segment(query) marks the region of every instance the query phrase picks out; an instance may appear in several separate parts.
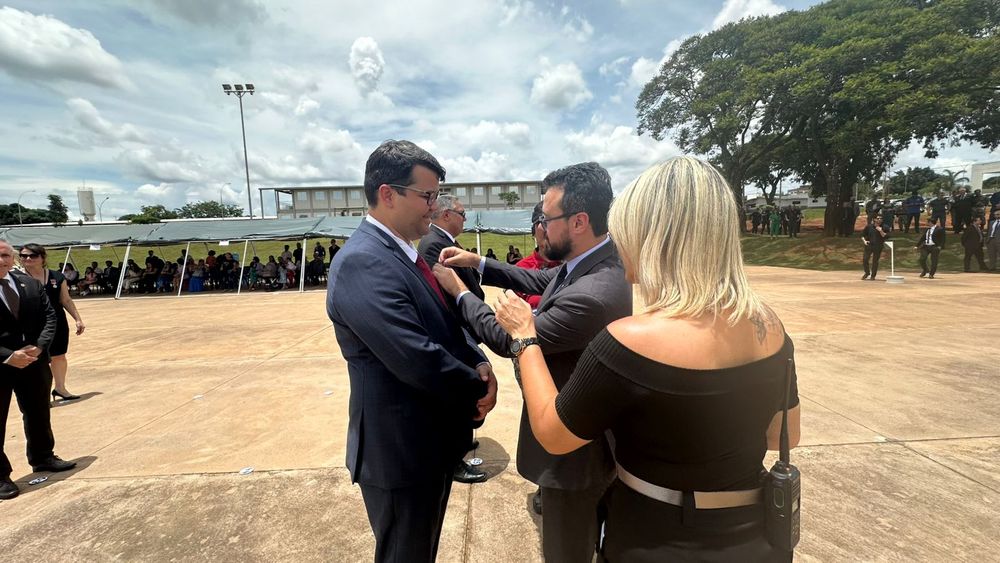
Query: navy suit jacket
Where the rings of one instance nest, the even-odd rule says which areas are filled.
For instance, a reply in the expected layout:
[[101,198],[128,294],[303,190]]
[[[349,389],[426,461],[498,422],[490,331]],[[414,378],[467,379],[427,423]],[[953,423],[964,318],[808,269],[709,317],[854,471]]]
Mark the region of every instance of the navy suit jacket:
[[487,388],[474,368],[486,358],[469,340],[459,323],[395,241],[365,219],[330,264],[327,307],[343,357],[347,360],[350,383],[349,418],[346,463],[353,482],[385,488],[405,487],[440,479],[443,472],[452,471],[471,443],[475,402],[486,394]]

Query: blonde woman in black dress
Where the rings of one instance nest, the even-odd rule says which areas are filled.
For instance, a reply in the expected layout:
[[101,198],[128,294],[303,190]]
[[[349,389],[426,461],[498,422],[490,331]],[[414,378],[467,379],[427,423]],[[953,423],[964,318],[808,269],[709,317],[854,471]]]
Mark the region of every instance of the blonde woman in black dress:
[[69,329],[66,312],[70,314],[75,322],[75,335],[81,335],[86,327],[69,293],[68,280],[59,271],[46,269],[46,250],[41,245],[30,243],[23,246],[18,253],[24,271],[44,285],[49,299],[56,311],[57,329],[49,350],[51,361],[50,365],[53,376],[54,388],[51,392],[52,400],[71,400],[80,398],[67,390],[66,381],[68,364],[66,354],[68,349]]
[[[765,450],[778,448],[787,361],[795,351],[776,314],[753,292],[744,273],[737,208],[731,190],[717,170],[696,158],[678,157],[648,169],[615,200],[609,216],[611,235],[623,259],[628,280],[637,286],[646,308],[642,312],[613,322],[588,345],[567,385],[558,393],[538,346],[526,344],[518,359],[531,431],[550,454],[569,453],[610,430],[615,439],[619,476],[605,497],[607,512],[602,557],[611,562],[712,561],[788,561],[792,554],[773,548],[765,537],[761,488]],[[514,339],[527,339],[536,336],[530,306],[509,291],[498,297],[497,320]],[[798,444],[800,415],[796,380],[792,378],[789,405],[790,443]]]

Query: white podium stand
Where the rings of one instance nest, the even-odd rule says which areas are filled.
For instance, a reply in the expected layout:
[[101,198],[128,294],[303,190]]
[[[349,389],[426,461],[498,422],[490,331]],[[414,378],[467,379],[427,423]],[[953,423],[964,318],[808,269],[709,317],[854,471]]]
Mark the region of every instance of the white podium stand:
[[900,284],[904,283],[904,278],[901,276],[896,276],[894,272],[894,245],[892,241],[888,241],[884,244],[890,248],[891,264],[891,275],[886,278],[886,282],[892,284]]

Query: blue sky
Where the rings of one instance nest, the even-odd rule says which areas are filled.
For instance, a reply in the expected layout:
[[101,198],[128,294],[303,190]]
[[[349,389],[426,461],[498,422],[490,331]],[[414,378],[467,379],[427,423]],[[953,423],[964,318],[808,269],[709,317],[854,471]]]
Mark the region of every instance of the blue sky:
[[[679,153],[671,142],[636,136],[634,103],[643,83],[652,76],[661,60],[686,36],[707,31],[743,17],[806,8],[815,2],[800,0],[708,0],[704,1],[598,0],[571,3],[521,0],[276,2],[249,0],[157,0],[62,2],[32,0],[4,3],[0,14],[0,202],[14,202],[24,191],[23,204],[44,207],[46,193],[61,193],[76,215],[76,189],[87,182],[108,219],[157,202],[173,208],[191,200],[214,199],[245,205],[246,191],[237,100],[222,93],[221,83],[254,82],[258,93],[244,98],[251,181],[256,209],[258,187],[360,183],[365,158],[380,141],[389,138],[409,138],[433,152],[446,166],[451,181],[538,179],[550,170],[576,161],[595,160],[609,168],[617,188],[623,187],[648,165]],[[937,161],[927,162],[917,147],[901,155],[898,165],[960,166],[973,161],[998,159],[975,147],[948,148]],[[265,198],[266,211],[273,214],[273,198]]]

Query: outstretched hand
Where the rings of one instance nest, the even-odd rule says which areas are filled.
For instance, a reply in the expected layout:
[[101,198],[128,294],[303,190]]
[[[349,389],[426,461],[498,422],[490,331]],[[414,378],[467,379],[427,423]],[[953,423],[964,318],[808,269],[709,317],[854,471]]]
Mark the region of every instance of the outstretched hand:
[[530,305],[510,290],[504,290],[498,296],[495,311],[495,317],[498,323],[512,338],[530,338],[536,336],[534,317]]
[[478,268],[481,258],[478,254],[473,253],[457,247],[445,247],[441,252],[439,259],[439,263],[449,267],[465,267]]
[[454,269],[442,266],[439,262],[433,266],[432,271],[440,286],[446,293],[453,297],[457,297],[462,292],[468,289],[459,277]]

